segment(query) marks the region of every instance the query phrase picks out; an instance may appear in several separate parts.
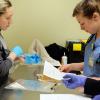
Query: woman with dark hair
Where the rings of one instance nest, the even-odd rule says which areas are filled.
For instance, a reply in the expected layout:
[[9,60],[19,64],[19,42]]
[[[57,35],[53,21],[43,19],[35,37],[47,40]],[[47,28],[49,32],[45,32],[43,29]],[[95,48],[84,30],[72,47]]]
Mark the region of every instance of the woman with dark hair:
[[82,30],[86,31],[86,32],[91,34],[91,35],[87,42],[85,49],[84,58],[84,62],[78,63],[67,64],[67,65],[59,67],[59,70],[66,72],[69,72],[73,70],[80,71],[84,70],[83,71],[83,74],[90,77],[100,77],[100,0],[83,0],[79,2],[74,9],[73,13],[73,17],[75,17],[78,22],[79,23]]

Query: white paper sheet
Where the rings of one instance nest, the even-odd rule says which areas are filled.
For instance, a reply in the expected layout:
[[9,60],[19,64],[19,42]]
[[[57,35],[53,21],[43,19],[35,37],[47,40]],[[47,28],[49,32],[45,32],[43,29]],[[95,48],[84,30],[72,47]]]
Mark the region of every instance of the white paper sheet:
[[93,100],[90,98],[78,95],[70,94],[40,94],[40,100]]
[[45,61],[43,74],[49,77],[53,78],[57,80],[62,80],[64,75],[67,73],[61,72],[51,64],[49,62]]
[[52,60],[50,63],[54,66],[61,66],[60,62],[55,60]]
[[37,80],[24,80],[21,79],[17,80],[17,81],[12,83],[5,87],[7,89],[21,90],[27,90],[32,91],[36,91],[48,93],[53,93],[54,91],[55,90],[50,88],[53,88],[55,85],[55,83],[46,82],[42,82]]
[[25,89],[25,87],[24,87],[20,84],[16,82],[15,82],[11,84],[4,88],[8,88],[17,89]]

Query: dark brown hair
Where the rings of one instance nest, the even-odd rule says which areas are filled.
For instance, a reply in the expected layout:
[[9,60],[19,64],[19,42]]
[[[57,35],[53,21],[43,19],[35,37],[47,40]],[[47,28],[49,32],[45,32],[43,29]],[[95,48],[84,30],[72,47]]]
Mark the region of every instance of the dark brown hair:
[[77,15],[81,14],[86,17],[88,18],[92,18],[94,12],[98,12],[100,15],[100,0],[83,0],[79,2],[76,6],[73,11],[73,17],[77,16]]

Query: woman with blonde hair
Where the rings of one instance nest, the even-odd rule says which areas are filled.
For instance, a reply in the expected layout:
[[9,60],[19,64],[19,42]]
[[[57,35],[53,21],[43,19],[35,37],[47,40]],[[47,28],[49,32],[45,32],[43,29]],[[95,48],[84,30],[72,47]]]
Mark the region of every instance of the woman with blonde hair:
[[6,82],[8,78],[9,70],[12,66],[16,58],[22,54],[23,52],[20,46],[17,46],[13,48],[11,52],[10,53],[7,47],[4,39],[1,33],[1,31],[5,31],[10,25],[12,21],[13,11],[11,2],[8,0],[0,0],[0,86],[1,86],[6,83]]

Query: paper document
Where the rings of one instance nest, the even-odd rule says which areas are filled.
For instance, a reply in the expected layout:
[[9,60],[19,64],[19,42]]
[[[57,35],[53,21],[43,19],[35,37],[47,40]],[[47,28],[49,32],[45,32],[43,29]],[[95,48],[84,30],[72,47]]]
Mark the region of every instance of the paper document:
[[5,87],[7,89],[12,89],[16,90],[14,89],[20,90],[24,90],[37,91],[50,93],[54,92],[54,90],[50,88],[52,88],[56,85],[53,83],[47,82],[43,82],[35,80],[25,80],[19,79],[21,80],[17,80],[17,81],[12,83]]
[[67,73],[61,72],[55,67],[51,64],[49,62],[45,61],[44,68],[43,75],[45,75],[51,78],[58,80],[62,80],[64,75]]
[[55,60],[52,60],[50,63],[54,66],[61,66],[60,62]]
[[26,88],[17,82],[13,82],[15,83],[12,83],[8,86],[4,87],[6,88],[10,87],[8,88],[20,89],[24,89]]
[[93,100],[90,98],[78,95],[70,94],[40,94],[40,100]]

